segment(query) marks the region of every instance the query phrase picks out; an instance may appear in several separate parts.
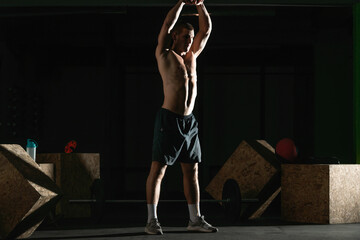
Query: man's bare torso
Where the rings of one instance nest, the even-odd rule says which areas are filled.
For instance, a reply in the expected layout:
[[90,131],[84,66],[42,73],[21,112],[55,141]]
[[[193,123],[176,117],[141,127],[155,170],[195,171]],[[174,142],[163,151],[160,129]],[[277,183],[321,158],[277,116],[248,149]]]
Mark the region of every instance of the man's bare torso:
[[196,62],[196,58],[191,50],[185,56],[181,56],[172,50],[167,50],[163,52],[160,58],[157,59],[159,71],[161,75],[163,83],[164,97],[164,101],[162,107],[178,114],[183,115],[190,115],[193,110],[197,93],[197,85]]

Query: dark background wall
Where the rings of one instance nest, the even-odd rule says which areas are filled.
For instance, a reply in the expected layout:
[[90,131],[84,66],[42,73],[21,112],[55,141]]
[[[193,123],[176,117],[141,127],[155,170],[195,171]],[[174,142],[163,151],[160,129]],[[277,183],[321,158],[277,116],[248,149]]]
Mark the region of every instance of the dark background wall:
[[[18,143],[25,147],[27,137],[34,139],[39,143],[38,153],[63,152],[67,142],[75,139],[78,143],[77,152],[101,152],[101,174],[106,186],[106,195],[110,198],[127,197],[132,194],[144,194],[146,178],[151,159],[151,148],[154,117],[162,102],[162,85],[154,54],[158,33],[169,6],[127,6],[106,12],[111,8],[50,8],[2,9],[0,24],[0,143]],[[266,139],[273,147],[282,137],[290,137],[297,143],[300,156],[338,157],[345,163],[355,163],[353,140],[353,68],[352,7],[343,7],[209,6],[213,22],[213,32],[205,50],[198,60],[198,79],[199,89],[195,113],[200,125],[200,137],[203,153],[203,162],[200,168],[200,185],[205,187],[243,139]],[[169,168],[163,186],[164,195],[182,191],[181,171],[179,167]],[[197,17],[183,16],[188,20],[197,28]],[[186,8],[184,12],[191,12],[195,9]]]

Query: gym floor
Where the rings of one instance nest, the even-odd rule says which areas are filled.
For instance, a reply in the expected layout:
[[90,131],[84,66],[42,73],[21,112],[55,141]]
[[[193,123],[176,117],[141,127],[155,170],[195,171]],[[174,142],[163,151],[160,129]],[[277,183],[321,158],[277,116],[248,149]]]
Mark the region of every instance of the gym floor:
[[121,206],[109,206],[102,219],[66,219],[58,220],[55,224],[45,221],[33,234],[29,239],[67,239],[90,239],[94,240],[101,239],[191,239],[195,240],[198,239],[239,239],[244,240],[248,239],[255,240],[265,239],[290,240],[306,239],[349,240],[356,240],[360,239],[360,224],[338,224],[334,225],[320,224],[303,224],[284,222],[281,219],[278,203],[276,202],[265,212],[261,218],[254,220],[244,220],[240,219],[234,222],[229,221],[225,213],[218,204],[203,203],[201,207],[202,214],[205,214],[205,219],[213,225],[219,228],[219,233],[190,233],[186,231],[187,222],[188,217],[187,206],[182,203],[164,203],[159,205],[158,212],[158,216],[164,231],[164,235],[160,236],[152,236],[144,234],[144,228],[146,220],[146,206],[131,204],[125,204]]
[[267,239],[288,240],[319,239],[336,240],[340,239],[345,240],[352,240],[359,239],[360,233],[360,224],[347,224],[345,225],[284,225],[262,226],[221,226],[218,233],[208,233],[204,234],[196,233],[187,233],[184,227],[163,227],[164,235],[160,236],[154,236],[146,235],[143,231],[143,226],[139,227],[129,227],[93,228],[83,229],[63,230],[41,231],[36,231],[30,239],[107,239],[146,239],[150,238],[157,239],[191,239],[195,240],[200,239],[221,239],[225,240],[229,239],[254,240]]

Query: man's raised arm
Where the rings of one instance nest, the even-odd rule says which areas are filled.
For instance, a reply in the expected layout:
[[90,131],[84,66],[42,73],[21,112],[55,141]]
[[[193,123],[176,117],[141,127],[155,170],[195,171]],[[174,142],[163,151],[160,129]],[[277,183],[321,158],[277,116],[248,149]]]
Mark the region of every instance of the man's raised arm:
[[192,50],[197,57],[200,53],[201,53],[205,46],[210,35],[212,28],[212,24],[210,16],[204,4],[203,0],[197,0],[196,6],[199,16],[199,31],[196,35],[192,46]]
[[169,34],[179,17],[180,13],[182,9],[185,4],[183,0],[179,0],[175,6],[169,11],[165,19],[159,34],[158,37],[158,44],[156,48],[156,57],[158,57],[161,53],[166,48],[168,43],[167,40]]

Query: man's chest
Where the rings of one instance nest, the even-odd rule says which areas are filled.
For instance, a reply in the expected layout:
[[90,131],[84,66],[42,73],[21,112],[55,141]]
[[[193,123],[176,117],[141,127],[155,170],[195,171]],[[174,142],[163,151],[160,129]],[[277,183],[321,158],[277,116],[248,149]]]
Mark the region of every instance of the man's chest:
[[196,67],[196,59],[193,55],[193,54],[188,53],[187,55],[183,56],[181,56],[172,51],[170,51],[168,57],[168,63],[171,67],[173,69],[176,71],[184,72],[188,73],[192,73],[195,71]]

